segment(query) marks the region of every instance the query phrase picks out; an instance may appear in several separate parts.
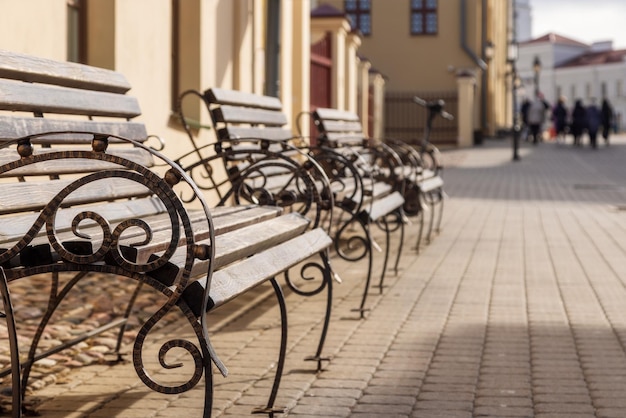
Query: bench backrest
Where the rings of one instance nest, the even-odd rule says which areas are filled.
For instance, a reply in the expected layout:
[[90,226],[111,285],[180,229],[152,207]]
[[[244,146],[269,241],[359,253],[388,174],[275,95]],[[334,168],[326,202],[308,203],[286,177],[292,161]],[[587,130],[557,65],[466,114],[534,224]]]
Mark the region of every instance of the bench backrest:
[[[220,204],[241,203],[250,203],[281,206],[287,211],[297,211],[313,220],[311,227],[317,227],[321,218],[333,205],[328,180],[322,168],[303,151],[297,148],[297,138],[287,126],[288,120],[282,109],[282,104],[279,98],[218,88],[211,88],[202,93],[191,90],[181,94],[180,103],[189,94],[202,97],[211,118],[217,142],[213,144],[199,145],[187,124],[185,126],[195,151],[181,158],[181,165],[189,172],[196,183],[205,190],[218,192]],[[227,177],[224,181],[211,165],[216,157],[222,159]],[[179,107],[181,121],[186,122],[183,109]],[[226,193],[218,190],[228,184]],[[215,147],[215,152],[211,153],[211,147]]]
[[328,108],[318,108],[312,113],[313,121],[319,133],[318,141],[322,144],[333,147],[367,145],[368,139],[363,131],[361,122],[357,114],[352,112]]
[[239,91],[216,88],[205,90],[204,96],[209,108],[218,139],[227,139],[246,138],[263,139],[271,141],[284,141],[294,138],[291,130],[286,127],[288,121],[282,109],[282,102],[277,97],[258,95]]
[[[0,242],[10,241],[23,232],[23,227],[29,224],[44,207],[57,204],[64,208],[103,202],[115,202],[101,207],[112,218],[122,219],[132,214],[136,217],[165,210],[152,197],[152,192],[125,174],[118,174],[104,180],[104,169],[129,170],[128,163],[150,168],[153,164],[151,152],[115,137],[118,136],[142,142],[147,138],[145,125],[130,120],[141,114],[137,100],[126,94],[130,86],[124,76],[117,72],[73,63],[61,62],[0,50],[0,181],[2,185],[0,204],[0,215],[12,216],[12,220],[0,222]],[[58,216],[67,218],[67,228],[71,228],[71,218],[84,209],[77,209]],[[79,176],[84,179],[82,186],[74,183]],[[54,134],[37,137],[50,131]],[[68,187],[75,190],[70,193]]]
[[[16,115],[0,116],[0,142],[44,132],[59,131],[77,131],[98,132],[118,135],[139,141],[145,140],[147,135],[143,124],[127,122],[141,113],[136,99],[125,94],[131,87],[123,75],[113,71],[77,64],[36,58],[26,55],[0,50],[0,110],[25,113],[21,120],[15,120]],[[75,118],[69,119],[62,117],[43,118],[47,114],[82,116],[82,120]],[[62,137],[55,137],[52,142],[63,142]],[[108,121],[104,118],[116,118],[118,122]]]
[[[293,137],[291,130],[286,127],[288,121],[282,110],[282,104],[279,98],[219,88],[212,88],[204,91],[204,101],[209,111],[218,141],[228,141],[227,147],[234,149],[245,149],[257,148],[283,154]],[[232,168],[240,170],[248,166],[251,159],[263,158],[263,154],[252,155],[243,152],[239,161],[235,153],[228,162]],[[286,155],[294,156],[295,152],[290,152]]]

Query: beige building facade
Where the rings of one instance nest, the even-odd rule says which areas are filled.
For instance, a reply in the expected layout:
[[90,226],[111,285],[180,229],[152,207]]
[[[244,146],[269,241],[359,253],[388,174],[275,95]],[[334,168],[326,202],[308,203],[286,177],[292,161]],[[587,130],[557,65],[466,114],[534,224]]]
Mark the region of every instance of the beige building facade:
[[[173,113],[177,94],[187,89],[205,90],[212,86],[264,94],[269,83],[278,87],[277,92],[292,123],[298,114],[309,109],[310,33],[310,2],[306,0],[0,0],[0,48],[58,60],[74,60],[119,71],[127,77],[132,87],[130,94],[138,98],[143,114],[138,118],[146,124],[150,132],[163,137],[167,144],[164,153],[173,158],[183,153],[188,141]],[[200,126],[210,127],[209,115],[199,102],[185,103],[186,115]],[[270,82],[267,78],[268,61],[275,61],[271,71],[275,79]],[[211,129],[201,130],[199,134],[212,139]],[[271,53],[270,40],[281,47]],[[274,30],[269,32],[268,22],[276,22]],[[274,13],[276,19],[270,20],[269,13]]]
[[[506,60],[509,0],[410,1],[406,0],[361,0],[347,3],[370,4],[371,32],[354,32],[343,0],[113,0],[0,0],[0,48],[58,60],[74,60],[122,72],[128,79],[143,111],[141,119],[152,133],[162,136],[170,146],[165,151],[171,158],[180,155],[187,145],[187,139],[173,113],[177,94],[188,89],[226,88],[279,95],[295,133],[297,123],[302,125],[302,132],[309,132],[309,118],[297,118],[312,107],[311,89],[321,88],[311,78],[311,45],[325,35],[332,38],[331,59],[330,106],[358,112],[369,135],[380,137],[385,135],[387,94],[397,92],[452,92],[455,99],[471,96],[475,105],[459,104],[447,109],[472,125],[460,127],[453,133],[455,145],[469,145],[475,130],[490,136],[510,124],[510,90],[507,86],[508,68]],[[411,4],[435,4],[436,34],[411,34],[411,16],[416,17]],[[186,116],[202,127],[210,126],[209,116],[200,103],[190,100],[184,104]],[[310,10],[332,5],[339,13],[318,17]],[[209,140],[213,137],[211,129],[200,129],[197,134]],[[488,57],[487,46],[492,44],[494,53]]]
[[[411,0],[392,1],[386,0],[324,0],[322,1],[342,10],[363,33],[362,44],[358,53],[375,63],[376,68],[387,77],[386,90],[390,95],[399,94],[454,95],[457,106],[446,109],[465,122],[471,122],[472,126],[458,127],[456,145],[471,145],[473,132],[493,136],[500,130],[510,128],[512,120],[512,90],[511,67],[507,55],[511,39],[512,5],[509,0]],[[472,99],[474,105],[468,111],[468,103],[458,99],[468,97],[468,92],[460,90],[469,89],[474,92]],[[386,127],[394,122],[386,120]]]

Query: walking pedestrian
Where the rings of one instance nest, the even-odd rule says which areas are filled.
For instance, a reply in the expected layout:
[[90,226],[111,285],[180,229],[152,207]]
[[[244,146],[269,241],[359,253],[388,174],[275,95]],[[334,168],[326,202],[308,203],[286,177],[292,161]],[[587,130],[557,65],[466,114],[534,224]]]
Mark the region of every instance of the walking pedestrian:
[[604,139],[607,146],[609,145],[609,139],[610,133],[613,123],[614,116],[613,109],[608,99],[604,98],[602,103],[601,112],[602,135]]
[[567,125],[568,111],[565,105],[565,98],[561,96],[552,111],[552,115],[556,137],[557,144],[565,143],[565,138]]
[[546,112],[549,108],[548,103],[544,100],[544,96],[541,92],[537,92],[535,99],[530,105],[528,111],[528,122],[533,140],[533,144],[537,145],[539,141],[540,143],[542,131],[542,126],[545,121]]
[[582,146],[581,139],[582,135],[586,127],[587,123],[586,110],[583,105],[581,100],[577,98],[572,114],[571,132],[574,139],[573,146]]
[[590,146],[593,148],[597,148],[597,136],[601,123],[601,114],[600,110],[596,104],[596,99],[592,97],[592,102],[587,108],[587,128],[590,141]]
[[522,137],[524,141],[528,141],[529,139],[529,132],[528,115],[528,111],[531,103],[529,99],[525,97],[522,103],[520,111],[521,111],[522,121]]

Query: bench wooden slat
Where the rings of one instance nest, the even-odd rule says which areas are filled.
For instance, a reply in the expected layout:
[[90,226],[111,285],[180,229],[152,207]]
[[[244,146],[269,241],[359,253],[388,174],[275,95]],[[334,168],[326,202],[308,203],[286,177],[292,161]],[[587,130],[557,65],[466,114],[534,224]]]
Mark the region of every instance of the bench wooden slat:
[[219,235],[220,239],[216,241],[216,253],[215,264],[216,268],[220,268],[229,264],[237,260],[246,258],[251,255],[257,253],[261,248],[272,247],[278,244],[294,237],[302,234],[306,229],[310,223],[310,221],[297,213],[289,213],[282,216],[271,219],[265,222],[253,224],[243,228],[239,228],[229,233]]
[[335,146],[341,147],[342,146],[351,146],[355,145],[360,146],[363,142],[363,136],[357,133],[330,133],[325,134],[325,140],[329,141]]
[[335,120],[354,121],[359,122],[360,126],[360,120],[357,114],[353,112],[346,111],[330,108],[316,108],[315,112],[321,120]]
[[280,101],[277,97],[258,95],[235,90],[229,90],[217,88],[212,88],[205,91],[205,96],[210,103],[225,105],[229,105],[244,106],[278,111],[282,111],[282,105]]
[[[302,234],[311,222],[298,213],[290,213],[277,217],[275,212],[272,217],[253,223],[242,224],[237,227],[226,231],[221,227],[216,242],[215,257],[213,263],[214,269],[219,269],[239,260],[244,259],[265,249],[279,244]],[[161,237],[155,236],[152,243],[139,249],[138,255],[139,259],[146,259],[152,254],[165,249],[159,243]],[[197,260],[192,268],[191,277],[202,277],[208,266],[208,261]],[[169,262],[175,266],[184,265],[185,254],[182,252],[175,254]],[[194,231],[194,236],[198,243],[211,245],[208,235]],[[164,243],[170,242],[165,235]]]
[[[120,123],[116,122],[84,120],[84,121],[26,117],[17,117],[0,115],[0,142],[7,140],[12,140],[27,136],[51,132],[63,132],[67,131],[88,132],[115,135],[141,142],[145,141],[148,135],[144,124],[131,122]],[[69,134],[63,135],[58,134],[35,139],[32,143],[53,144],[63,143],[72,144],[91,143],[92,135]],[[113,138],[110,142],[117,142]]]
[[106,92],[89,91],[71,88],[62,88],[26,83],[19,81],[0,79],[0,109],[5,110],[41,113],[51,113],[93,116],[104,116],[130,118],[136,117],[141,113],[137,101],[134,97]]
[[398,192],[394,192],[384,197],[374,200],[371,205],[366,205],[366,212],[368,213],[371,220],[375,221],[384,216],[395,211],[403,205],[405,200],[402,195]]
[[262,128],[246,127],[230,127],[226,128],[218,129],[218,137],[223,140],[240,138],[241,139],[258,139],[274,141],[285,141],[293,138],[291,131],[286,129],[273,127]]
[[[265,206],[250,206],[242,207],[242,210],[229,211],[213,218],[215,235],[219,236],[260,224],[270,220],[277,219],[282,212],[281,208]],[[168,215],[163,212],[154,217],[143,219],[150,225],[153,235],[151,242],[137,249],[137,256],[139,260],[146,260],[152,254],[165,250],[170,241],[170,236],[171,225]],[[203,211],[188,211],[190,221],[194,226],[194,241],[210,245],[208,225],[206,221],[206,216]],[[141,231],[134,234],[126,233],[121,241],[122,244],[131,243],[139,236],[144,236]],[[187,242],[182,236],[178,244],[182,247]],[[101,235],[97,228],[93,240]],[[229,251],[236,247],[227,247]],[[263,236],[259,232],[256,237]]]
[[[141,218],[151,227],[152,239],[148,244],[135,248],[135,261],[146,262],[151,255],[165,250],[171,241],[171,222],[161,202],[154,198],[147,198],[123,202],[115,202],[96,208],[96,212],[105,217],[110,223],[113,230],[119,222],[131,218]],[[258,224],[277,217],[281,212],[280,208],[264,206],[240,206],[233,209],[211,211],[216,235],[226,234],[237,229]],[[68,208],[60,211],[57,217],[56,229],[58,242],[77,241],[83,241],[74,235],[70,228],[72,218],[86,208]],[[8,225],[1,230],[5,234],[0,241],[1,248],[9,248],[22,238],[25,230],[32,225],[36,216],[29,214],[17,218],[17,223],[12,223],[16,229],[10,229]],[[203,211],[190,211],[189,220],[194,226],[194,239],[200,241],[209,239],[209,232],[207,228],[206,217]],[[103,239],[102,228],[95,226],[80,227],[81,233],[88,235],[94,248],[100,245]],[[144,237],[144,232],[137,230],[126,230],[119,244],[128,246],[137,241],[137,237]],[[45,245],[49,242],[44,230],[32,241],[31,245]],[[182,236],[178,246],[184,246],[186,241]],[[184,262],[183,257],[178,257],[177,261]]]
[[287,122],[287,118],[283,113],[270,110],[251,108],[246,108],[237,106],[223,105],[213,111],[213,114],[216,119],[216,122],[227,123],[241,123],[262,124],[268,126],[284,126]]
[[[130,201],[111,202],[98,208],[98,212],[107,219],[113,222],[133,217],[146,217],[164,212],[165,208],[160,199],[154,198],[148,198],[144,199],[137,199]],[[10,217],[10,222],[0,217],[0,243],[6,246],[8,242],[13,242],[23,237],[24,233],[34,222],[40,213],[26,213],[19,215],[14,215]],[[57,222],[61,225],[68,225],[77,214],[86,209],[83,207],[71,207],[59,211],[57,215]]]
[[120,93],[124,93],[130,89],[130,85],[124,76],[120,73],[105,69],[67,62],[61,62],[32,56],[4,50],[0,50],[0,78],[16,79],[36,83],[44,83],[77,88]]
[[[57,180],[44,182],[30,182],[2,184],[4,198],[0,202],[0,214],[15,213],[19,212],[40,210],[61,190],[71,182],[71,180]],[[107,179],[105,180],[91,183],[69,195],[63,202],[64,205],[71,205],[84,204],[109,200],[146,196],[150,193],[144,186],[131,181],[120,179]]]
[[[323,230],[318,228],[252,256],[232,266],[227,267],[215,272],[212,278],[210,296],[214,307],[220,306],[247,290],[252,288],[283,272],[292,266],[327,248],[333,243]],[[206,285],[206,278],[202,278],[188,286],[183,295],[184,299],[196,315],[200,315],[202,291]],[[306,249],[306,251],[293,251],[293,248]]]
[[343,121],[326,120],[322,122],[322,126],[325,132],[330,133],[330,132],[345,133],[343,134],[351,133],[355,136],[359,136],[364,137],[361,122]]
[[443,179],[439,176],[435,176],[427,178],[426,178],[419,181],[419,185],[421,190],[425,192],[429,192],[438,189],[442,188],[444,184]]
[[[231,211],[212,218],[214,222],[214,232],[216,236],[222,236],[231,233],[242,233],[237,232],[253,226],[258,228],[262,225],[269,225],[265,222],[280,219],[281,209],[276,207],[262,206],[246,206],[239,210]],[[170,220],[163,213],[160,222],[148,220],[153,232],[153,238],[152,242],[137,249],[137,259],[146,260],[150,255],[164,250],[170,241]],[[193,211],[189,213],[190,220],[194,226],[194,241],[210,245],[206,219],[204,212],[200,211]],[[224,247],[226,251],[235,250],[236,246],[232,243]],[[134,237],[129,234],[123,238],[130,243]],[[254,236],[259,238],[264,235],[257,231]],[[179,246],[184,246],[186,242],[182,237]],[[261,243],[258,245],[267,245],[273,241],[265,240],[265,244]],[[216,268],[220,265],[217,261]],[[239,257],[235,256],[234,261]]]
[[[84,173],[115,168],[119,168],[119,165],[114,164],[104,161],[94,160],[90,160],[87,165],[83,159],[55,159],[25,166],[3,174],[4,177],[23,176],[54,175],[59,175],[73,173]],[[109,154],[118,156],[140,164],[146,167],[151,167],[153,163],[152,155],[146,150],[139,148],[122,148],[116,149],[111,146]],[[0,149],[0,165],[14,161],[19,160],[19,156],[15,150],[11,149]],[[62,151],[62,148],[36,148],[33,155],[37,155]]]

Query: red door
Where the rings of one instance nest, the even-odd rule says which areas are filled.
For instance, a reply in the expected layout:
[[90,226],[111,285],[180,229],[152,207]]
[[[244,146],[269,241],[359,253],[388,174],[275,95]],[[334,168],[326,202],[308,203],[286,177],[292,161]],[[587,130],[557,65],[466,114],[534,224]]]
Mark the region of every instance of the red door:
[[[311,79],[310,96],[310,108],[311,112],[318,108],[326,108],[331,106],[331,81],[332,71],[331,48],[331,37],[329,32],[324,38],[311,46],[311,68],[310,75]],[[311,144],[315,146],[317,133],[315,126],[311,123]]]

